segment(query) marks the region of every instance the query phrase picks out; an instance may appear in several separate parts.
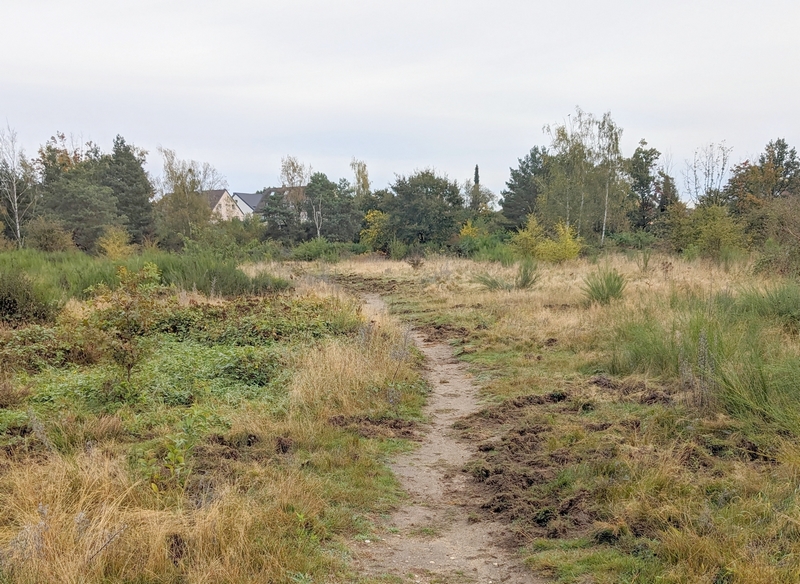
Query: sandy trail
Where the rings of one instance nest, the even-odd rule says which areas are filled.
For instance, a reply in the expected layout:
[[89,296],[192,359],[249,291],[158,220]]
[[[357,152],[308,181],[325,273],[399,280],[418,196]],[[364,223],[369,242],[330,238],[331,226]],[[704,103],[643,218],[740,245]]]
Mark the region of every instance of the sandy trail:
[[[467,489],[468,476],[460,470],[475,452],[474,445],[457,438],[451,428],[456,421],[480,408],[477,392],[464,365],[453,358],[452,348],[444,344],[426,342],[424,334],[414,331],[413,340],[426,357],[426,376],[432,388],[425,411],[430,421],[420,445],[412,452],[399,456],[391,466],[409,496],[409,501],[385,522],[381,540],[360,543],[358,547],[358,562],[363,575],[392,576],[404,582],[436,583],[440,584],[477,582],[485,583],[531,584],[545,582],[535,578],[501,542],[508,537],[504,525],[480,520],[470,514],[481,504]],[[374,312],[385,311],[385,306],[378,294],[366,294],[365,298],[368,309]]]

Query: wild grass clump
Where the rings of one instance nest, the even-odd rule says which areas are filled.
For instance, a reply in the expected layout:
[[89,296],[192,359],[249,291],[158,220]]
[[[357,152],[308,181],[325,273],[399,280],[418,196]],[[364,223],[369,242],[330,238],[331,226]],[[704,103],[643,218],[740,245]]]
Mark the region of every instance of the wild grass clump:
[[476,275],[474,281],[488,290],[492,291],[503,290],[501,291],[524,290],[532,288],[538,281],[540,276],[537,263],[533,260],[529,258],[520,262],[518,268],[516,276],[513,282],[510,282],[498,277],[485,272]]
[[372,404],[367,414],[373,417],[395,417],[402,413],[417,412],[421,405],[423,386],[414,367],[417,360],[408,332],[373,324],[364,326],[360,331],[356,342],[344,339],[331,339],[303,360],[290,388],[291,415],[304,420],[327,419],[334,415],[351,416],[364,411],[364,404]]
[[262,294],[286,289],[290,284],[282,279],[263,274],[252,279],[240,269],[234,261],[219,258],[210,253],[199,253],[195,254],[158,254],[144,259],[152,260],[158,267],[164,284],[171,285],[184,290],[195,290],[201,293],[212,296],[216,295],[228,297],[251,294]]
[[777,321],[788,331],[795,334],[800,332],[800,285],[796,282],[787,282],[782,284],[770,287],[763,291],[755,289],[747,290],[738,297],[735,304],[736,310],[744,314],[750,314],[762,318]]
[[601,268],[601,269],[586,276],[581,289],[584,293],[587,304],[597,303],[603,305],[609,304],[611,301],[621,299],[627,284],[625,277],[619,273],[616,269]]
[[796,302],[800,302],[800,290],[793,282],[763,291],[750,289],[737,296],[721,292],[705,301],[685,298],[671,310],[663,303],[643,308],[641,313],[620,323],[617,328],[610,368],[611,372],[624,375],[638,372],[677,382],[685,392],[688,403],[705,411],[722,411],[752,426],[754,432],[767,436],[777,431],[797,435],[800,427],[800,392],[795,381],[800,373],[800,359],[791,340],[796,335],[800,314]]

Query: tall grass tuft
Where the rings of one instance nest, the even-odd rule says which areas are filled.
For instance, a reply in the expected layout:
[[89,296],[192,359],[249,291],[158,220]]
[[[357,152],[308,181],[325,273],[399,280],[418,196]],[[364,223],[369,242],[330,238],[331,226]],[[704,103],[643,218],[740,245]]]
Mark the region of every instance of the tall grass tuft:
[[793,282],[788,282],[781,285],[770,288],[762,292],[754,289],[749,290],[740,295],[735,304],[736,309],[741,313],[750,314],[758,317],[777,321],[789,332],[796,334],[800,331],[800,284]]
[[474,278],[475,282],[481,285],[488,290],[492,291],[503,290],[501,291],[523,290],[532,288],[538,281],[540,276],[537,263],[529,257],[519,263],[514,282],[510,282],[498,277],[485,272],[477,274]]
[[584,284],[582,288],[588,304],[596,303],[605,305],[610,303],[613,300],[621,299],[627,283],[625,277],[617,272],[616,269],[602,268],[586,276],[584,280]]
[[538,266],[536,262],[530,259],[526,259],[520,262],[515,280],[514,287],[517,289],[530,289],[538,282],[540,275],[538,271]]

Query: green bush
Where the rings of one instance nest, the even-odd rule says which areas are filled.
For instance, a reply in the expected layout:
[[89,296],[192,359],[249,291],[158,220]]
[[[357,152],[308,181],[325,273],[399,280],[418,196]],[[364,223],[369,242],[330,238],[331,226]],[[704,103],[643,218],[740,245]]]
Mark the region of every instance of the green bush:
[[28,223],[25,228],[25,242],[26,246],[32,249],[45,252],[59,252],[75,250],[76,247],[71,234],[63,225],[60,221],[39,216]]
[[291,258],[300,261],[312,261],[321,260],[333,263],[339,260],[340,250],[336,245],[329,242],[324,238],[317,238],[300,243],[293,248],[291,252]]
[[389,258],[396,260],[400,260],[404,259],[408,256],[409,252],[409,246],[404,243],[396,238],[394,238],[389,244],[388,248],[388,252]]
[[290,252],[290,258],[299,261],[322,261],[330,263],[335,263],[345,258],[352,256],[369,252],[369,247],[361,243],[330,242],[324,238],[315,239],[297,244]]
[[48,322],[54,320],[60,308],[61,295],[57,291],[50,288],[36,283],[24,273],[18,271],[0,270],[0,321],[16,326],[21,324],[35,322]]
[[652,234],[643,230],[638,230],[634,232],[623,232],[610,235],[609,238],[617,247],[625,249],[643,250],[652,247],[656,241],[656,237]]
[[597,271],[590,274],[584,279],[583,291],[588,303],[609,304],[612,300],[621,299],[626,286],[626,279],[614,269],[601,268]]

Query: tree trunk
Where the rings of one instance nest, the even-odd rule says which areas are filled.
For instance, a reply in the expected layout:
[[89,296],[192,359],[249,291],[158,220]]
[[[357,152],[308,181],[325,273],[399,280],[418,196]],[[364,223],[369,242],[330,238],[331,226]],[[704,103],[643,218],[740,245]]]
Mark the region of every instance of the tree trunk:
[[601,241],[601,245],[603,245],[606,231],[607,217],[608,206],[609,192],[609,185],[610,179],[607,178],[606,186],[605,199],[604,212],[602,228]]

